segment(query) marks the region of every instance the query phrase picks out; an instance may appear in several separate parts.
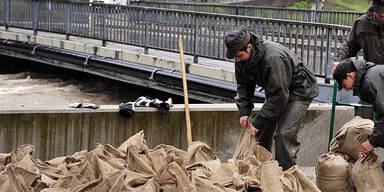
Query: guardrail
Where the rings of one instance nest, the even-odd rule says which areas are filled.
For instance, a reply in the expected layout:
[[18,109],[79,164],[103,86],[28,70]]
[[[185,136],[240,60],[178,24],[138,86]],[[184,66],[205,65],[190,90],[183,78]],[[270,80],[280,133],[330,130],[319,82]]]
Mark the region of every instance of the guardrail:
[[344,25],[352,26],[355,20],[360,17],[363,13],[358,12],[336,11],[301,9],[285,8],[277,7],[255,6],[226,5],[214,4],[183,3],[167,2],[145,1],[133,1],[129,3],[132,5],[151,7],[171,9],[205,12],[225,14],[240,15],[258,17],[269,18],[282,19],[302,21],[312,22],[333,24]]
[[327,83],[331,78],[331,67],[332,57],[335,53],[337,46],[342,43],[351,27],[336,25],[294,21],[218,14],[144,7],[83,3],[74,3],[55,0],[0,0],[2,7],[3,18],[0,24],[10,27],[33,29],[36,35],[38,30],[66,34],[68,39],[72,35],[98,39],[102,40],[104,45],[108,41],[130,44],[144,47],[147,54],[149,48],[178,52],[177,39],[182,38],[185,52],[194,56],[194,61],[197,62],[199,56],[222,60],[226,60],[225,56],[226,48],[222,40],[227,32],[239,25],[243,25],[249,27],[251,31],[262,36],[266,39],[283,44],[296,52],[308,67],[319,77],[324,77]]

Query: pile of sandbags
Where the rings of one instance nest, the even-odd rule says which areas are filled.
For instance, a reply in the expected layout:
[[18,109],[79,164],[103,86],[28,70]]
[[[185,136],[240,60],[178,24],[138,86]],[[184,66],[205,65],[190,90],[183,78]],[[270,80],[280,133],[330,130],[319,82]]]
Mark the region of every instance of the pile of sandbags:
[[[363,119],[357,116],[355,118],[343,125],[333,138],[331,142],[330,152],[319,156],[316,161],[316,181],[317,185],[321,191],[326,192],[336,191],[343,192],[354,192],[354,187],[359,191],[370,191],[362,185],[363,182],[357,181],[358,176],[354,175],[360,175],[361,167],[367,166],[365,162],[372,162],[371,155],[369,157],[361,158],[360,151],[362,142],[366,141],[368,137],[373,131],[374,122],[368,119]],[[382,172],[381,167],[378,171]],[[368,158],[370,160],[364,160]],[[384,180],[381,180],[383,184]],[[378,168],[376,164],[374,165]]]
[[117,191],[135,191],[139,192],[156,191],[178,191],[183,192],[188,191],[233,192],[237,191],[290,192],[304,192],[321,191],[295,166],[283,172],[276,162],[271,160],[271,156],[269,152],[257,144],[249,129],[245,129],[236,150],[234,158],[223,164],[205,143],[193,142],[186,151],[167,145],[161,144],[152,149],[148,148],[142,131],[127,140],[117,148],[107,144],[97,144],[95,149],[91,151],[81,151],[65,157],[58,157],[48,161],[43,161],[33,158],[34,147],[30,145],[23,145],[9,154],[0,154],[0,191],[20,191],[47,192],[51,191],[66,192],[81,192],[90,191],[94,192]]

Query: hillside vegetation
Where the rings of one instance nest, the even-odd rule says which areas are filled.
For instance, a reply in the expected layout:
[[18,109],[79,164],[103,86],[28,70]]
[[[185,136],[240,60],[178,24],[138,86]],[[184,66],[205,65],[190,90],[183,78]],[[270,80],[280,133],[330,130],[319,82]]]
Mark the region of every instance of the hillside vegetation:
[[[324,3],[323,9],[326,10],[346,11],[361,12],[366,12],[370,5],[370,0],[325,0]],[[315,1],[315,0],[303,0],[299,2],[298,2],[291,6],[288,6],[288,8],[307,9],[311,9],[312,6]]]
[[344,11],[364,12],[368,11],[367,10],[370,6],[370,0],[326,0],[324,4],[324,9],[325,9]]

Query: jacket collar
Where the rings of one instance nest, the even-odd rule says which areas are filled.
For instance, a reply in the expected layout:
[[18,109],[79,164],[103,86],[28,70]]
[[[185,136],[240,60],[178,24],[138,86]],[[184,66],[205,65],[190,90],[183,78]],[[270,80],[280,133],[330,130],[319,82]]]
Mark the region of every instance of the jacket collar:
[[252,43],[252,48],[250,58],[246,68],[254,68],[258,65],[260,65],[260,63],[265,54],[266,49],[264,43],[262,42],[264,42],[262,38],[255,35],[256,34],[251,34],[253,40]]
[[362,82],[361,81],[362,79],[365,75],[368,69],[374,66],[375,66],[375,64],[371,62],[366,62],[362,59],[353,58],[352,60],[356,68],[356,71],[353,86],[353,95],[358,95],[360,86]]

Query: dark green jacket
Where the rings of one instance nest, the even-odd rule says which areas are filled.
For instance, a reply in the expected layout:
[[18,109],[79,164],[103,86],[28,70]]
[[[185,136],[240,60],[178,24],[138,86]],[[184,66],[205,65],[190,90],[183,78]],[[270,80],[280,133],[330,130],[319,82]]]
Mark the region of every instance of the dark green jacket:
[[366,62],[362,60],[353,59],[354,64],[357,70],[355,76],[353,87],[353,94],[360,97],[360,99],[373,105],[374,110],[376,114],[376,120],[374,130],[372,134],[368,138],[371,144],[375,147],[384,147],[384,65],[376,65],[370,62]]
[[367,13],[363,15],[358,19],[355,22],[349,36],[346,40],[343,45],[338,51],[336,60],[339,61],[346,59],[346,58],[355,57],[360,50],[363,49],[364,57],[365,61],[372,62],[378,64],[384,64],[384,21],[377,20],[373,14],[373,10],[374,9],[370,8]]
[[284,110],[289,101],[308,100],[312,99],[318,95],[318,85],[315,77],[304,65],[292,51],[282,45],[258,38],[253,33],[251,41],[253,45],[250,60],[243,62],[235,63],[235,72],[237,83],[237,95],[235,98],[241,116],[249,116],[250,113],[254,106],[251,100],[254,95],[256,84],[265,89],[266,100],[259,113],[253,123],[256,128],[263,129],[266,124],[276,121]]

